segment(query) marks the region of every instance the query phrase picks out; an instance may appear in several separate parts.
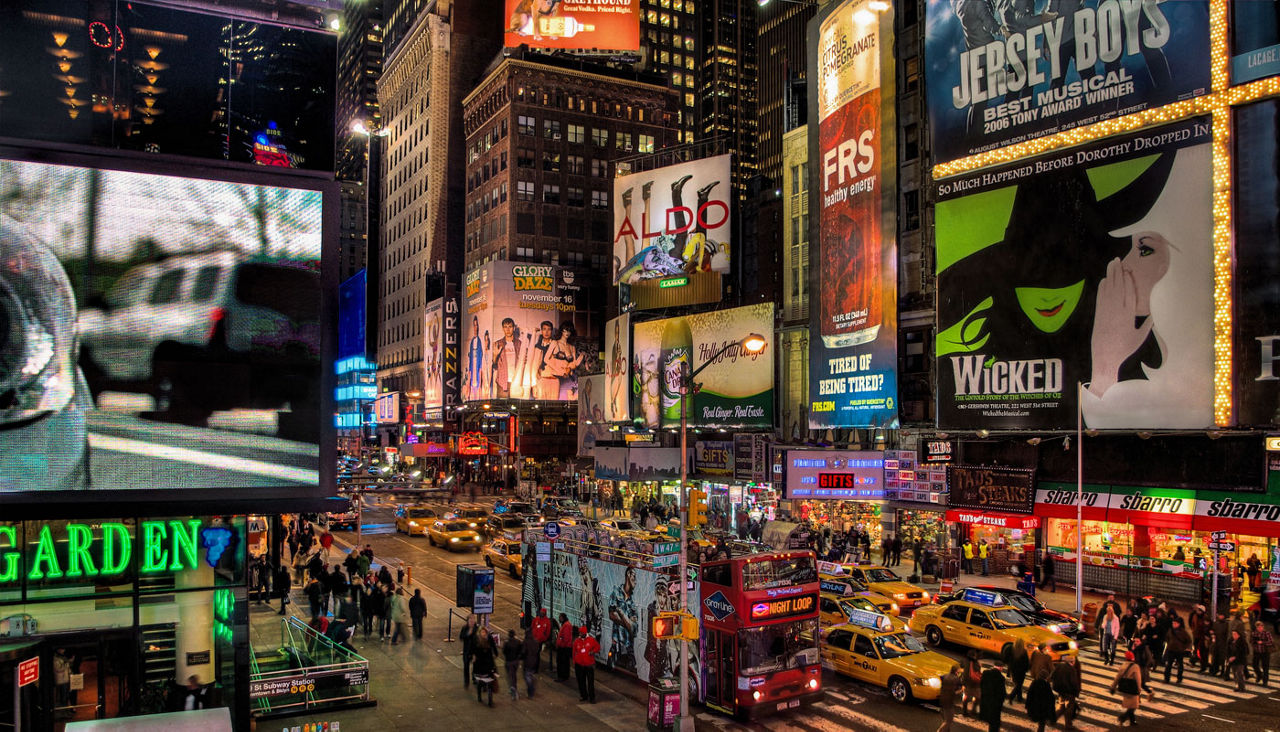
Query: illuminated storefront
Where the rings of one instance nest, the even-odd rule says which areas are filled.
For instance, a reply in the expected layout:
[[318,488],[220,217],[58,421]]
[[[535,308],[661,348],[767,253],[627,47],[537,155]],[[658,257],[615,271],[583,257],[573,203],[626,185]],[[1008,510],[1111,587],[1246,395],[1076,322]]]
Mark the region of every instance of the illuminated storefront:
[[829,525],[836,531],[857,528],[869,534],[872,546],[877,548],[883,537],[883,528],[885,496],[884,481],[884,455],[883,451],[788,450],[784,462],[784,487],[782,507],[789,511],[794,518],[821,526]]

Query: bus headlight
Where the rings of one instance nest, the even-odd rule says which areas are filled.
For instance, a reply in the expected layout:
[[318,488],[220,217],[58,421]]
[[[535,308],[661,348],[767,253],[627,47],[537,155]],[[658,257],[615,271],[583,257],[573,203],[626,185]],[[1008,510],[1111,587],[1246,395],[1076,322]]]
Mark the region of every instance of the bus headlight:
[[819,680],[816,678],[811,678],[808,683],[809,688],[812,690],[816,690],[819,685]]
[[762,695],[759,690],[752,691],[752,696],[753,700],[758,701],[761,699]]

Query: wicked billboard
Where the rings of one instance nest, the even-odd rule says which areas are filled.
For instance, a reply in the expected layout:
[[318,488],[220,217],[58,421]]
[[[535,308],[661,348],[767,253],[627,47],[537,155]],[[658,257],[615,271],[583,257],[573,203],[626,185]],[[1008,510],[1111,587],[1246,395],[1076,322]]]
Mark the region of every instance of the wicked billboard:
[[[811,131],[810,154],[817,158],[818,228],[812,261],[823,263],[811,271],[812,292],[820,299],[810,310],[811,333],[809,363],[809,426],[813,428],[848,427],[897,427],[897,262],[895,196],[881,191],[895,191],[893,66],[892,13],[873,13],[871,0],[850,0],[834,8],[819,24],[815,60],[810,62],[819,80],[819,91],[811,105],[819,122],[815,141]],[[882,164],[887,150],[890,164]]]
[[1212,425],[1213,339],[1210,121],[1198,118],[1021,162],[1012,166],[939,182],[936,213],[938,290],[938,421],[941,428],[1058,429],[1076,426],[1077,382],[1082,383],[1084,424],[1094,428],[1203,428]]
[[1210,87],[1209,1],[1205,0],[1156,1],[1072,0],[1051,3],[1042,12],[1033,12],[1034,3],[992,3],[987,0],[927,2],[926,78],[934,161],[939,163],[1204,94]]

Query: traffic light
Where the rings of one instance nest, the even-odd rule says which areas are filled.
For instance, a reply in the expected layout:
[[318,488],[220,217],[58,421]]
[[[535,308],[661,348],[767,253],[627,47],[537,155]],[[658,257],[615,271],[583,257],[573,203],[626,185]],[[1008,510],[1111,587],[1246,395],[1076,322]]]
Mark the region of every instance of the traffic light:
[[703,491],[696,489],[689,489],[688,494],[689,502],[687,523],[690,528],[695,528],[708,523],[708,519],[706,515],[706,502],[707,494]]
[[682,618],[679,612],[668,611],[659,613],[652,621],[651,635],[654,639],[665,640],[680,638],[682,633]]
[[697,617],[688,613],[683,613],[681,619],[681,636],[684,640],[691,641],[697,641],[699,638],[699,622]]

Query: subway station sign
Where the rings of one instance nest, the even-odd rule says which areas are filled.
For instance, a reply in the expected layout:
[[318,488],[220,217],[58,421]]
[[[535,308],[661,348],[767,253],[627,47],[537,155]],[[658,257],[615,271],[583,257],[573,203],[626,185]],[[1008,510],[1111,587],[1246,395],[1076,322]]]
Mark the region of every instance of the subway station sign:
[[140,574],[176,573],[196,568],[202,561],[213,568],[231,546],[234,533],[229,526],[209,525],[200,517],[162,520],[144,520],[137,523],[137,530],[124,521],[25,523],[25,540],[22,534],[23,525],[17,523],[0,525],[0,585],[30,581],[39,582],[62,579],[102,580],[128,576],[134,568]]

